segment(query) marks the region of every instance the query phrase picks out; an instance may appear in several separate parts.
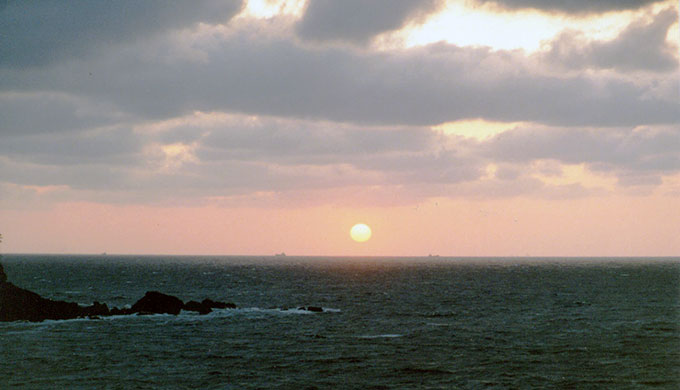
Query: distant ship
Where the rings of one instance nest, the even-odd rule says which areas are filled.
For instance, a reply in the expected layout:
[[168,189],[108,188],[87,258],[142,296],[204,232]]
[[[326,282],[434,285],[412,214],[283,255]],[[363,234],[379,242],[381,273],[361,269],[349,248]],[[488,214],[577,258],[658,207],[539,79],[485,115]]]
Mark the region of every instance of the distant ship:
[[275,256],[278,257],[284,257],[286,256],[285,252],[280,252],[282,253],[276,253]]

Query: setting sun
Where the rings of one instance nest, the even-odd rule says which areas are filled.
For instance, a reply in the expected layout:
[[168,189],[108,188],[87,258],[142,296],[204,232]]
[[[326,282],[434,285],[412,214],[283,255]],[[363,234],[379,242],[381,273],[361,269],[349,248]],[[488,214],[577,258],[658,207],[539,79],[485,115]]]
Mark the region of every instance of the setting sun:
[[360,223],[355,225],[351,228],[350,234],[353,240],[359,242],[364,242],[370,239],[372,234],[370,227],[365,224]]

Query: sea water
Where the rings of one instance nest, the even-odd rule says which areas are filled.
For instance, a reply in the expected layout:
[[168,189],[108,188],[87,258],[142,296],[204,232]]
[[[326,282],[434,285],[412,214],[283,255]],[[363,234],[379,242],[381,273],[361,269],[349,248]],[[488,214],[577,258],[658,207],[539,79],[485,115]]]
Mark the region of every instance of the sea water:
[[[237,303],[238,309],[217,310],[207,315],[183,312],[179,315],[121,316],[60,321],[0,323],[0,389],[327,389],[546,389],[680,389],[680,258],[653,259],[561,259],[364,258],[77,256],[4,255],[1,260],[11,282],[48,298],[91,304],[94,300],[120,307],[132,304],[149,290],[157,290],[187,300],[213,299]],[[296,309],[307,305],[324,307],[323,314]]]

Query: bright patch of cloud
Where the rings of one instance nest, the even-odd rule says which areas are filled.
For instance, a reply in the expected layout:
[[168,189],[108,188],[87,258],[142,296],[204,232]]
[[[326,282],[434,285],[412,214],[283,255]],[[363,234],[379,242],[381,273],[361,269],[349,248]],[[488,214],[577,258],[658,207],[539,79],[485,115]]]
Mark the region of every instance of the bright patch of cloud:
[[147,147],[147,154],[151,155],[157,165],[159,170],[163,172],[171,172],[179,169],[184,165],[188,163],[196,163],[198,160],[195,155],[196,144],[189,145],[181,143],[174,143],[165,145],[157,144],[152,144]]
[[301,17],[304,8],[306,0],[246,0],[246,4],[239,17],[244,17],[261,18],[265,19],[277,16],[290,16]]
[[465,120],[445,123],[432,127],[433,130],[442,132],[443,134],[450,135],[456,135],[483,140],[525,124],[522,122],[502,122],[490,121],[482,119],[475,119],[473,120]]

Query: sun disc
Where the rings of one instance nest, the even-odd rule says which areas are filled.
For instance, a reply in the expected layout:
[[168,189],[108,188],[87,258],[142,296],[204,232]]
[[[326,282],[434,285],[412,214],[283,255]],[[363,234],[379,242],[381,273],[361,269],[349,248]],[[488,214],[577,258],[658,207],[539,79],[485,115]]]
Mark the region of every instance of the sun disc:
[[360,242],[364,242],[370,239],[372,234],[370,227],[362,223],[358,223],[351,228],[350,233],[351,238],[355,241]]

